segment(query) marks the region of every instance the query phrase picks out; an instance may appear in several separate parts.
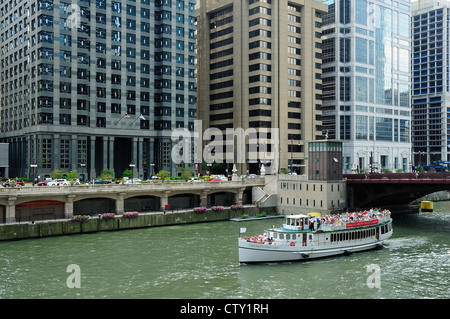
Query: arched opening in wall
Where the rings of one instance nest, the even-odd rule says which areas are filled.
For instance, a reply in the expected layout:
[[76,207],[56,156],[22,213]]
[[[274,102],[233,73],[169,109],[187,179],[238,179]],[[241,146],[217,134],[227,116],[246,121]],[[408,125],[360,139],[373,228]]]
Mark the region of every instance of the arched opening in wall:
[[230,206],[234,204],[235,204],[235,194],[230,192],[218,192],[216,193],[208,194],[208,206]]
[[6,223],[6,206],[2,205],[0,205],[0,223]]
[[197,207],[201,206],[200,205],[200,196],[195,194],[177,194],[179,195],[174,195],[169,197],[168,200],[169,208],[170,210],[177,209],[187,209]]
[[115,212],[115,200],[107,198],[88,198],[90,199],[85,199],[74,202],[73,215],[92,215],[104,213],[108,213]]
[[242,198],[242,204],[252,204],[252,188],[246,188],[243,193]]
[[26,221],[35,221],[48,220],[59,219],[64,218],[64,202],[51,200],[39,200],[37,201],[31,201],[16,205],[15,208],[15,217],[17,222]]
[[124,211],[127,212],[132,211],[145,212],[160,211],[160,198],[156,196],[134,196],[136,197],[131,197],[124,200]]

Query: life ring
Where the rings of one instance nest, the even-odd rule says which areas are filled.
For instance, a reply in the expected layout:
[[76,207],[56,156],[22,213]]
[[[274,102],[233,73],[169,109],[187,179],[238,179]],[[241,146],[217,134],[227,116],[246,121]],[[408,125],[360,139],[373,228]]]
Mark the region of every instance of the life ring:
[[295,246],[295,244],[296,243],[292,242],[291,241],[290,246]]

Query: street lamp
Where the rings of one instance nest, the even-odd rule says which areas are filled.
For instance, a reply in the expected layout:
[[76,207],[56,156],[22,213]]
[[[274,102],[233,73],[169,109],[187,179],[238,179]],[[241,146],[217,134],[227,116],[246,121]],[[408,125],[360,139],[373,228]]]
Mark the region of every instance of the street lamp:
[[30,166],[33,170],[33,174],[32,181],[33,187],[35,183],[35,179],[36,173],[37,164],[30,164]]
[[154,174],[154,168],[155,164],[151,163],[153,164],[149,164],[151,168],[151,175],[150,179],[152,179]]
[[131,163],[130,162],[129,166],[133,173],[132,176],[132,184],[134,184],[134,170],[135,164]]
[[83,168],[87,166],[86,165],[85,163],[81,163],[79,164],[81,168],[81,175],[83,175],[83,182],[86,178],[83,173]]

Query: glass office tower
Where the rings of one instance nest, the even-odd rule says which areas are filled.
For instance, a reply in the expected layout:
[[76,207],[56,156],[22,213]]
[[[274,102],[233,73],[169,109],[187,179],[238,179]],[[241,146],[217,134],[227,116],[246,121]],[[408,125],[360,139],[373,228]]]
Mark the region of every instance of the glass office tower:
[[383,1],[363,0],[328,0],[329,12],[323,16],[322,41],[322,92],[323,128],[329,139],[338,139],[343,141],[343,165],[344,173],[355,171],[410,171],[411,165],[410,125],[411,120],[410,99],[410,1],[388,0]]
[[450,161],[450,156],[448,148],[450,144],[450,137],[447,131],[449,113],[448,109],[449,97],[449,57],[448,44],[449,30],[448,25],[450,2],[446,1],[429,1],[424,0],[412,4],[412,99],[412,138],[414,158],[413,162],[416,166],[435,165],[443,161]]
[[10,144],[10,176],[30,177],[30,165],[37,164],[36,174],[44,177],[54,170],[78,170],[84,178],[95,178],[102,170],[109,169],[119,178],[125,169],[132,168],[138,177],[146,178],[161,169],[170,170],[174,176],[179,170],[171,160],[171,133],[173,129],[183,127],[193,130],[195,113],[195,0],[26,0],[5,0],[0,3],[1,38],[0,57],[1,86],[0,97],[0,140]]

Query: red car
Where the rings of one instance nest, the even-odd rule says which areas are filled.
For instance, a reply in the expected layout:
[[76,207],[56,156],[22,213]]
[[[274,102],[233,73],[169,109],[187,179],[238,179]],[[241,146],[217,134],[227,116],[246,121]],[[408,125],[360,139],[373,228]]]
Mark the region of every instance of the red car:
[[41,181],[37,183],[37,186],[47,186],[49,181],[47,180],[43,180],[45,181]]
[[[22,180],[16,180],[15,183],[16,185],[25,186],[25,182]],[[11,187],[11,182],[13,181],[7,181],[3,183],[3,186],[6,187]]]

